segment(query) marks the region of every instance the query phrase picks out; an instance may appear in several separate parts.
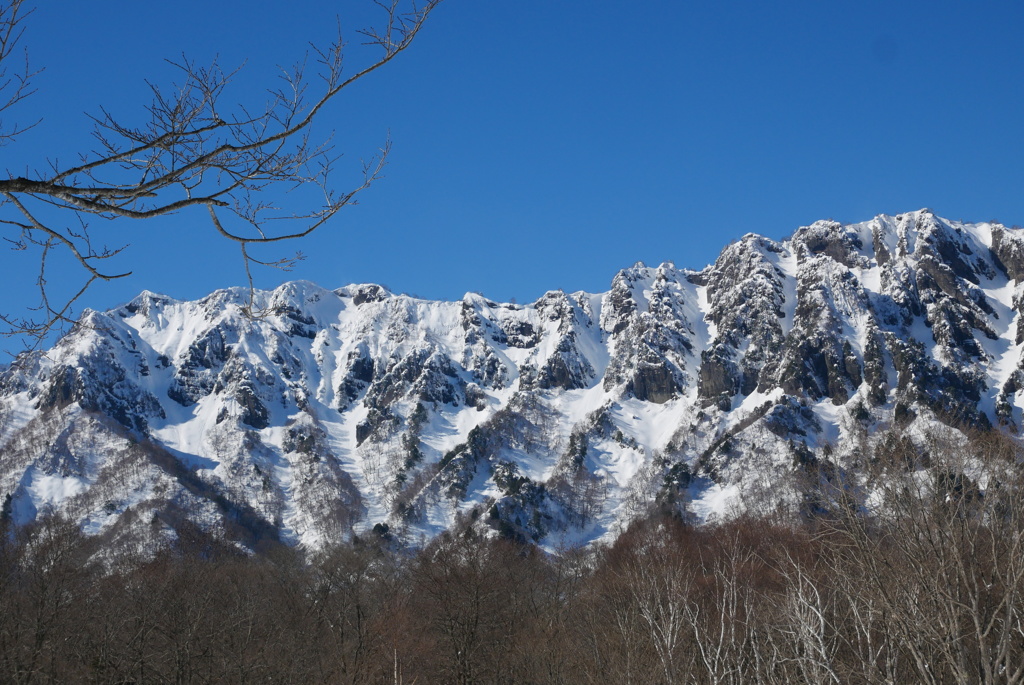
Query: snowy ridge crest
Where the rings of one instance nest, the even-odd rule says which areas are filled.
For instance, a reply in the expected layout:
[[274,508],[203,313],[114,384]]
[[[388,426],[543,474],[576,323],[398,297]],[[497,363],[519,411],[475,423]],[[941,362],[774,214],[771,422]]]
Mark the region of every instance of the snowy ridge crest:
[[605,294],[549,292],[531,305],[499,303],[471,293],[455,303],[421,300],[368,283],[329,290],[301,280],[255,295],[259,318],[245,316],[246,289],[224,289],[192,303],[146,292],[116,310],[85,313],[77,327],[45,354],[24,355],[0,371],[0,492],[4,515],[20,524],[56,508],[115,545],[171,545],[185,530],[253,549],[268,539],[315,550],[368,533],[396,537],[413,543],[455,526],[472,525],[553,547],[611,538],[654,505],[700,521],[762,507],[804,507],[793,475],[808,464],[828,460],[834,473],[855,472],[858,452],[879,428],[902,425],[914,434],[995,426],[1016,435],[1023,420],[1024,232],[996,224],[952,222],[924,210],[849,225],[821,220],[778,242],[751,233],[725,248],[715,263],[700,271],[638,264],[617,273]]

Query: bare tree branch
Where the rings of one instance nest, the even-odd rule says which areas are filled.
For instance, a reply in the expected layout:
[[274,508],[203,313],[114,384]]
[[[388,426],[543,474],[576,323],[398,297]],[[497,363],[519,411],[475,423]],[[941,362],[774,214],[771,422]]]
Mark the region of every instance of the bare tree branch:
[[35,126],[39,120],[27,125],[9,124],[2,117],[6,111],[32,94],[31,79],[40,72],[33,72],[29,64],[27,51],[22,51],[22,58],[16,70],[12,72],[8,71],[8,66],[12,62],[24,30],[22,23],[32,11],[25,9],[23,0],[9,0],[0,5],[0,147],[10,142],[20,134]]
[[[324,110],[344,89],[391,61],[408,47],[440,0],[428,0],[420,4],[406,0],[373,0],[384,14],[381,26],[360,31],[364,44],[381,48],[374,61],[353,73],[345,74],[341,30],[331,44],[311,47],[316,75],[310,76],[306,58],[280,73],[280,84],[271,90],[262,111],[251,112],[240,106],[228,114],[223,105],[225,94],[237,71],[223,71],[216,61],[204,67],[185,57],[170,63],[181,73],[181,82],[168,88],[149,82],[152,99],[145,108],[146,122],[130,126],[105,110],[92,117],[96,147],[71,167],[52,162],[44,173],[0,176],[0,234],[18,250],[35,250],[41,257],[40,286],[42,298],[37,317],[0,316],[6,335],[29,335],[38,342],[71,321],[71,307],[94,281],[123,278],[132,272],[108,273],[96,265],[122,250],[93,250],[89,224],[76,218],[89,214],[104,219],[148,219],[204,206],[217,236],[239,243],[251,294],[253,288],[252,265],[289,269],[297,259],[256,260],[246,247],[303,238],[319,228],[382,176],[390,148],[389,140],[364,166],[362,184],[344,191],[335,187],[332,173],[338,157],[329,141],[311,141],[310,128]],[[0,0],[0,114],[32,93],[30,67],[8,73],[27,15],[22,0]],[[82,267],[85,285],[64,304],[51,306],[45,276],[45,256],[57,249]],[[314,188],[322,199],[292,210],[270,202],[274,188],[284,192]],[[70,212],[76,219],[65,226],[52,219],[42,220],[35,206]],[[29,128],[4,127],[0,119],[0,146]]]

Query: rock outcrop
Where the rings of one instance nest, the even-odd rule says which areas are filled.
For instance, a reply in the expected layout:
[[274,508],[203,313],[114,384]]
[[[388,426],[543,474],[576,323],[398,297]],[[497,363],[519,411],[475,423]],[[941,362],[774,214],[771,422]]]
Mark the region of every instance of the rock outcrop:
[[779,242],[751,234],[726,247],[715,263],[699,271],[637,264],[618,273],[606,294],[550,292],[531,305],[497,303],[472,293],[458,302],[434,302],[392,293],[378,285],[353,285],[332,291],[299,281],[256,296],[263,318],[245,316],[247,291],[231,288],[190,303],[148,293],[109,312],[86,312],[80,324],[46,354],[25,355],[0,371],[0,498],[18,525],[57,508],[114,545],[142,542],[155,549],[188,528],[253,549],[266,537],[314,550],[376,529],[415,542],[454,525],[473,525],[554,547],[608,537],[650,506],[671,507],[700,521],[765,506],[800,508],[799,476],[827,464],[828,474],[854,473],[871,430],[891,424],[913,427],[912,436],[992,426],[1015,433],[1024,403],[1024,234],[1000,225],[951,223],[924,210],[851,225],[822,220]]

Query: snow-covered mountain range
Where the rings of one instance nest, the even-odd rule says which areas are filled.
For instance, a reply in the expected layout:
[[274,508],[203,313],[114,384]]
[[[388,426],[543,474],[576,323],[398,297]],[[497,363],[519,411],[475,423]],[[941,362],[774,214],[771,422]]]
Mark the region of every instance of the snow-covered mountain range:
[[821,220],[780,242],[749,234],[725,248],[716,262],[700,271],[639,264],[619,272],[605,294],[550,292],[531,305],[498,303],[470,293],[458,302],[427,301],[366,284],[331,290],[298,281],[256,295],[257,316],[246,315],[247,289],[227,289],[189,303],[146,292],[122,307],[106,312],[87,311],[73,330],[47,352],[23,355],[0,373],[0,493],[4,516],[23,524],[47,509],[59,509],[113,545],[156,546],[186,533],[206,535],[252,549],[264,538],[317,549],[358,535],[387,534],[415,544],[455,525],[485,526],[553,548],[610,537],[655,505],[673,507],[703,521],[752,509],[802,506],[794,472],[821,460],[850,471],[876,431],[888,426],[1000,426],[1016,434],[1024,404],[1024,232],[994,224],[963,224],[921,210],[850,225]]

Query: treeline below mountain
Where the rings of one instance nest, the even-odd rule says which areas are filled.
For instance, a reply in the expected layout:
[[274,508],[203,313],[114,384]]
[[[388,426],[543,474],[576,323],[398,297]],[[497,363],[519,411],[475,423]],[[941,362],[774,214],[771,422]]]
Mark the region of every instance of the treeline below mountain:
[[[55,515],[0,537],[0,682],[274,683],[1019,683],[1024,675],[1024,478],[1019,445],[995,433],[964,440],[918,442],[891,434],[864,461],[865,478],[847,484],[826,465],[805,465],[807,506],[798,520],[768,513],[697,527],[664,510],[654,510],[610,545],[549,555],[514,540],[481,537],[471,524],[441,536],[416,552],[403,551],[379,534],[309,560],[289,548],[273,547],[254,557],[241,556],[199,534],[154,559],[109,558],[73,525]],[[862,494],[871,490],[870,508],[864,507]]]

